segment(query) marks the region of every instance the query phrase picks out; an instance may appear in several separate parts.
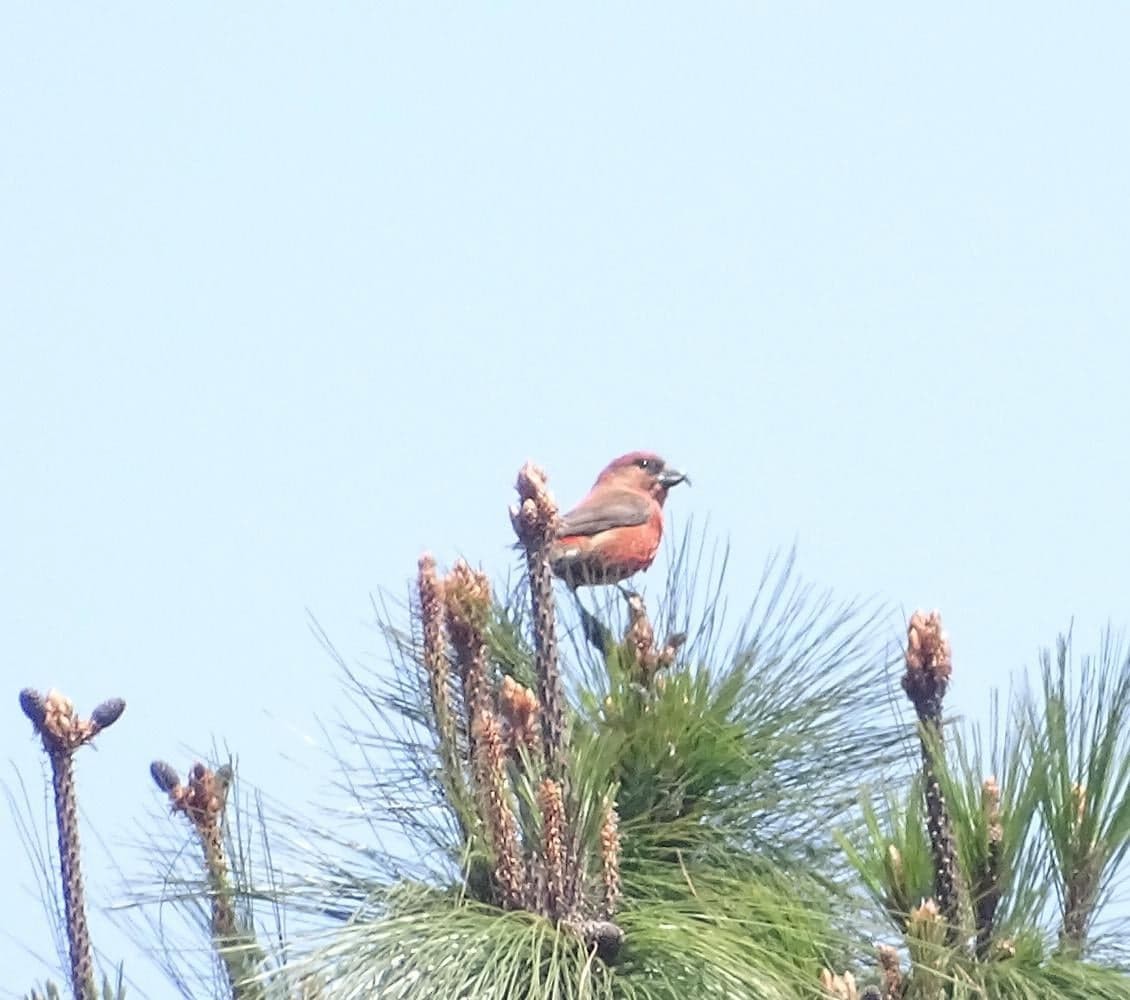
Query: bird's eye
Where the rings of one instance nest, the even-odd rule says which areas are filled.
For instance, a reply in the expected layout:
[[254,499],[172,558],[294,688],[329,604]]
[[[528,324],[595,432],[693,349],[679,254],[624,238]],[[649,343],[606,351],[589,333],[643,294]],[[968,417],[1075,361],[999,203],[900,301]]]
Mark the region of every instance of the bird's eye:
[[656,467],[656,463],[654,460],[647,458],[642,458],[637,460],[636,465],[641,469],[645,471],[653,471]]

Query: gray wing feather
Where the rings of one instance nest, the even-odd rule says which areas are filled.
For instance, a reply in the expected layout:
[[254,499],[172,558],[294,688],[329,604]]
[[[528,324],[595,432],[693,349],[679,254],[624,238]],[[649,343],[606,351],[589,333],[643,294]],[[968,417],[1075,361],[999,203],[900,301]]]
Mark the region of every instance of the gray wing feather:
[[592,535],[615,528],[636,526],[646,523],[651,513],[651,498],[631,490],[610,490],[602,493],[598,503],[583,503],[566,514],[559,521],[558,537],[582,535]]

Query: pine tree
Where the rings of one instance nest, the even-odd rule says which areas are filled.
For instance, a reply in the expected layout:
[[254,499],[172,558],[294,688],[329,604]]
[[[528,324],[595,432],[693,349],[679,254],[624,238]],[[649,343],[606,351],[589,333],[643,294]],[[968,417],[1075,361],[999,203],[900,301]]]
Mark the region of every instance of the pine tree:
[[904,644],[891,644],[882,609],[839,603],[800,580],[792,556],[770,560],[740,622],[727,622],[721,591],[728,561],[686,532],[660,600],[593,590],[576,599],[551,578],[546,554],[557,511],[540,469],[523,468],[512,518],[525,563],[516,585],[501,587],[463,561],[444,572],[425,554],[406,605],[378,608],[389,656],[370,671],[340,663],[355,709],[338,751],[347,804],[340,814],[288,815],[249,803],[229,765],[194,764],[185,783],[168,763],[155,762],[152,776],[200,843],[194,887],[186,881],[176,900],[196,912],[216,955],[214,969],[184,972],[199,955],[166,948],[172,980],[185,995],[269,998],[387,997],[408,1000],[811,998],[922,1000],[972,998],[1130,998],[1117,925],[1108,919],[1130,833],[1130,659],[1110,635],[1077,672],[1068,639],[1043,660],[1038,688],[1021,687],[994,709],[988,731],[956,726],[944,713],[949,681],[962,668],[937,613],[912,615]]

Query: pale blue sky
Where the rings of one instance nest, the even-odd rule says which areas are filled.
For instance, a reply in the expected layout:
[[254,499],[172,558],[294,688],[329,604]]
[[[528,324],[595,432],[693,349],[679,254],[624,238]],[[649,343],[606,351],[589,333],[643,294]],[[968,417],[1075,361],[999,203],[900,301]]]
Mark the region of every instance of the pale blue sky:
[[[530,5],[314,4],[75,6],[10,3],[0,37],[0,524],[0,616],[7,711],[0,750],[38,790],[40,757],[15,702],[20,686],[61,687],[86,711],[109,694],[127,698],[127,715],[79,767],[88,840],[135,841],[157,802],[146,765],[225,738],[237,744],[244,776],[281,795],[300,761],[311,789],[330,768],[302,738],[342,701],[336,671],[306,630],[309,607],[350,658],[374,649],[369,592],[403,588],[424,546],[446,561],[461,552],[499,575],[513,563],[506,509],[516,468],[529,456],[546,465],[560,500],[575,501],[607,458],[634,447],[655,448],[692,474],[694,488],[671,495],[675,516],[705,515],[734,548],[729,598],[739,605],[770,550],[798,541],[802,571],[839,592],[943,609],[955,650],[954,708],[978,715],[987,693],[1074,618],[1084,646],[1107,619],[1130,623],[1127,436],[1130,419],[1130,171],[1128,6],[1024,3],[909,9],[903,4]],[[45,972],[29,952],[52,956],[30,869],[7,822],[1,823],[0,964],[13,991]],[[162,979],[94,913],[95,940],[139,982],[134,995],[168,996]],[[114,898],[93,852],[91,904]],[[120,846],[114,855],[129,872],[143,862]]]

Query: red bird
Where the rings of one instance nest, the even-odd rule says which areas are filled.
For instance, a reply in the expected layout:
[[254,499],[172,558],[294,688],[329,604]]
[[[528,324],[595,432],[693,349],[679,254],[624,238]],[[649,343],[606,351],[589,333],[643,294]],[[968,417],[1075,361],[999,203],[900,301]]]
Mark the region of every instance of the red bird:
[[663,530],[663,505],[670,488],[688,479],[684,474],[667,466],[664,460],[654,453],[638,451],[616,458],[602,471],[587,496],[561,518],[556,539],[549,553],[552,570],[573,588],[584,585],[615,584],[650,566],[658,550]]

